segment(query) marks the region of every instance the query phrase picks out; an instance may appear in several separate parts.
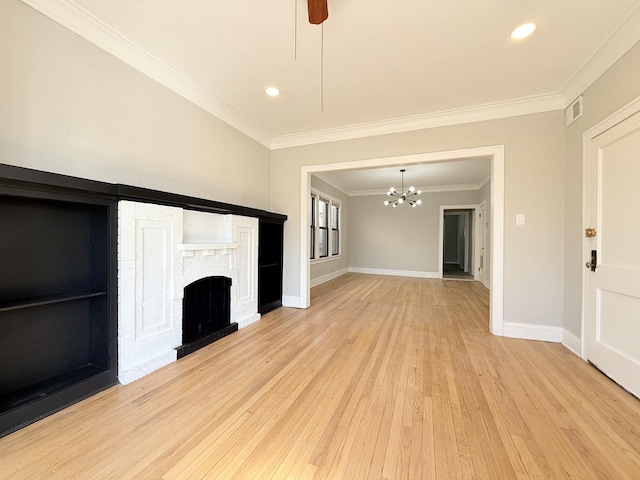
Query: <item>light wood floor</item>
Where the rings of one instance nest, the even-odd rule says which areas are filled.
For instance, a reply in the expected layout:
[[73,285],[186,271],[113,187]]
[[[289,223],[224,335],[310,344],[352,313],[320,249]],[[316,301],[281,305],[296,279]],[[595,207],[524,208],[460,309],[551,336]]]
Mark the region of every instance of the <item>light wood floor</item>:
[[307,310],[282,308],[267,315],[259,322],[128,386],[117,386],[0,440],[0,478],[5,479],[138,479],[414,479],[640,479],[640,402],[560,345],[495,337],[488,334],[488,292],[479,283],[348,274],[312,290],[313,306]]

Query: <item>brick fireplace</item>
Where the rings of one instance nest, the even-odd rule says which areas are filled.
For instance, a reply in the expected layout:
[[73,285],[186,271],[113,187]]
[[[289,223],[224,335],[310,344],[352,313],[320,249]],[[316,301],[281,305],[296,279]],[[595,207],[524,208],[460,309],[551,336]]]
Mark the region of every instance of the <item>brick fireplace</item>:
[[183,333],[182,325],[184,288],[196,281],[209,277],[225,277],[231,279],[230,296],[230,320],[242,328],[258,320],[258,218],[210,213],[140,202],[120,201],[118,209],[118,377],[122,384],[129,383],[177,359],[176,348],[182,347]]
[[[224,335],[255,322],[263,314],[281,306],[284,215],[243,206],[120,184],[112,184],[0,164],[0,216],[3,220],[0,283],[0,437],[115,384],[131,382],[175,360],[178,356],[187,354]],[[195,295],[195,305],[187,289],[187,314],[193,306],[198,311],[195,328],[207,338],[183,336],[183,304],[186,286],[204,283],[200,279],[211,279],[211,285]]]

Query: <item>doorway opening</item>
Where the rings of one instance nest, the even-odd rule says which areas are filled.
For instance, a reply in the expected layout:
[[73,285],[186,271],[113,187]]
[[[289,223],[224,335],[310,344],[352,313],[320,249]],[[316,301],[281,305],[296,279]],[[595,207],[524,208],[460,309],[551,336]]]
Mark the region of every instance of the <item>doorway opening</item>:
[[[503,275],[504,253],[503,249],[504,217],[504,172],[505,154],[503,145],[408,155],[304,166],[300,168],[301,201],[300,208],[299,238],[301,247],[309,244],[309,206],[307,200],[311,190],[311,173],[367,168],[379,166],[383,167],[438,162],[444,162],[481,157],[491,157],[491,196],[487,206],[487,213],[491,212],[488,225],[491,241],[488,248],[490,267],[490,309],[489,330],[495,335],[503,335],[503,298],[504,294]],[[291,306],[306,308],[310,306],[310,267],[308,250],[302,247],[298,251],[298,262],[292,262],[293,267],[299,266],[299,275],[294,278],[299,281],[299,297],[285,297]],[[285,285],[287,277],[285,269]]]
[[439,277],[445,279],[475,281],[483,281],[483,247],[482,242],[483,236],[481,230],[483,224],[481,217],[483,208],[482,204],[469,204],[465,205],[444,205],[440,207],[439,236]]
[[442,278],[446,279],[465,280],[470,281],[474,280],[474,273],[475,269],[474,254],[476,249],[474,247],[475,209],[445,209],[443,212],[443,228],[442,233],[443,237],[442,242],[443,246],[442,265]]

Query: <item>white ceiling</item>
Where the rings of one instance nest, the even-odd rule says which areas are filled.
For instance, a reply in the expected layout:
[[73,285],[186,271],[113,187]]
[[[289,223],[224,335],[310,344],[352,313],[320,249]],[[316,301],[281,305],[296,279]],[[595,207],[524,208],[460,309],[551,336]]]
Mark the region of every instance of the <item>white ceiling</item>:
[[[356,137],[564,108],[640,38],[640,0],[328,0],[329,17],[322,27],[308,24],[306,0],[21,0],[35,8],[270,148]],[[488,176],[489,159],[471,159],[463,161],[406,166],[405,184],[432,191],[480,187]],[[391,186],[400,187],[400,167],[322,173],[320,177],[349,194],[384,193]],[[512,29],[525,22],[537,22],[538,30],[528,39],[517,41],[509,39]],[[279,98],[266,97],[264,87],[274,85],[283,91]]]
[[[329,0],[329,17],[322,27],[308,24],[305,0],[23,0],[271,148],[331,139],[416,128],[437,117],[439,122],[455,122],[456,115],[473,114],[502,115],[562,108],[640,38],[640,0]],[[531,21],[538,23],[538,32],[524,41],[512,41],[509,36],[514,26]],[[277,85],[283,92],[278,99],[263,94],[266,85]]]
[[378,168],[346,170],[327,172],[315,175],[349,195],[384,195],[392,186],[400,190],[402,176],[400,170],[405,168],[404,179],[404,185],[405,191],[409,186],[413,186],[424,191],[442,191],[471,190],[481,188],[490,177],[491,158],[478,157],[465,160]]

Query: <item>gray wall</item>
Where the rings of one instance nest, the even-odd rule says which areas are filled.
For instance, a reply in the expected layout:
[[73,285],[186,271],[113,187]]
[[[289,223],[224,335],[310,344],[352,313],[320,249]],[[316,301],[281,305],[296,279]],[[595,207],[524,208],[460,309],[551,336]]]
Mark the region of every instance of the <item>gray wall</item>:
[[582,175],[583,133],[636,98],[640,95],[640,43],[636,45],[586,91],[583,98],[583,115],[566,129],[566,146],[564,207],[565,211],[564,272],[564,325],[566,330],[579,337],[581,332],[582,278],[587,253],[582,250],[583,227],[582,222]]
[[310,264],[310,279],[312,282],[326,276],[330,276],[336,274],[341,270],[346,269],[349,264],[349,243],[350,221],[350,197],[331,185],[312,175],[311,178],[311,187],[331,196],[341,202],[341,210],[340,214],[341,220],[340,226],[341,232],[341,241],[340,256],[336,258],[319,260]]
[[[563,322],[564,198],[564,111],[557,111],[530,115],[365,138],[283,149],[272,152],[271,166],[272,208],[290,215],[284,231],[286,239],[284,294],[291,297],[300,297],[300,168],[304,165],[318,165],[369,159],[497,145],[505,145],[505,221],[504,244],[504,321],[561,327]],[[523,227],[515,225],[515,213],[526,213],[527,225]],[[352,205],[352,218],[357,217]],[[355,265],[357,259],[351,258],[351,263]]]
[[349,266],[353,267],[426,272],[438,272],[439,218],[441,205],[476,204],[479,199],[479,191],[461,191],[458,192],[422,193],[422,204],[414,209],[404,205],[394,208],[383,205],[385,195],[373,196],[356,196],[350,198],[350,237]]
[[129,184],[270,210],[269,177],[271,151],[107,53],[17,0],[2,0],[0,4],[0,133],[0,162],[103,181]]
[[[291,216],[285,227],[285,296],[300,296],[300,166],[314,165],[505,144],[505,232],[504,305],[505,321],[511,321],[565,327],[575,335],[580,335],[581,285],[583,263],[582,240],[582,133],[640,94],[640,48],[638,44],[584,93],[584,116],[565,130],[564,112],[560,111],[271,151],[17,0],[5,0],[0,3],[0,61],[4,69],[0,79],[0,162],[110,182],[119,182],[278,211]],[[527,226],[515,227],[515,213],[527,214]],[[432,263],[426,262],[420,268],[433,269]]]

